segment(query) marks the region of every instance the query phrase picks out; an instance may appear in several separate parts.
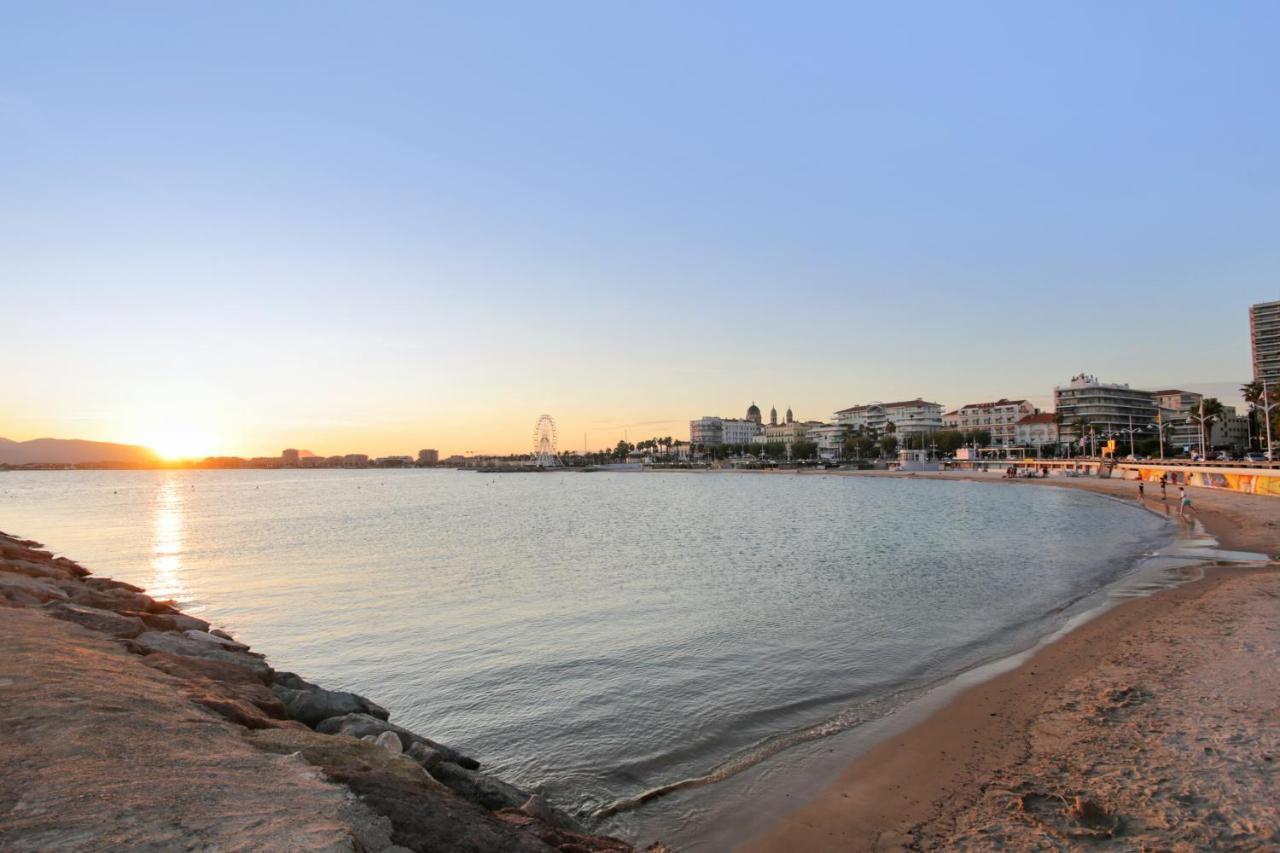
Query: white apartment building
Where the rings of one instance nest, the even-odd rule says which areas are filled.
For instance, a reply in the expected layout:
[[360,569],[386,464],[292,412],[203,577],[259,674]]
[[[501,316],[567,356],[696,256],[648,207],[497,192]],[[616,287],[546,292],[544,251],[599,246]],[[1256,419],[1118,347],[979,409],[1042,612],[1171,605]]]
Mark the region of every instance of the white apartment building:
[[805,438],[816,443],[818,450],[819,458],[825,460],[833,460],[843,458],[843,444],[845,433],[845,428],[836,424],[818,424],[811,426]]
[[855,406],[837,411],[833,416],[834,425],[854,431],[883,436],[888,432],[887,426],[892,423],[894,427],[893,431],[900,441],[909,436],[933,432],[943,428],[941,404],[917,399],[887,403],[877,402]]
[[1055,387],[1055,411],[1062,415],[1060,431],[1064,441],[1076,440],[1083,436],[1093,435],[1099,438],[1117,434],[1131,427],[1141,428],[1154,426],[1157,411],[1156,396],[1153,392],[1131,388],[1126,384],[1101,383],[1094,375],[1078,374],[1068,385]]
[[997,401],[969,404],[943,415],[944,428],[966,432],[985,431],[990,433],[992,446],[1007,447],[1016,443],[1015,426],[1022,418],[1036,414],[1037,409],[1025,400],[1009,400],[1003,398]]
[[690,422],[690,442],[695,445],[709,446],[750,444],[761,430],[760,425],[752,420],[725,418],[707,416]]
[[1025,416],[1017,421],[1014,427],[1014,445],[1038,450],[1059,444],[1059,433],[1054,413],[1034,413]]

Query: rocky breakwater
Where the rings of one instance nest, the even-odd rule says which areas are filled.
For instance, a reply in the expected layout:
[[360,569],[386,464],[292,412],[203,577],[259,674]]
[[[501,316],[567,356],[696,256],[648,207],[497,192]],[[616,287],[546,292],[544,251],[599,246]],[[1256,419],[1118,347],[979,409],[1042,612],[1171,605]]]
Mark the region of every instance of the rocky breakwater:
[[[569,853],[636,850],[621,839],[589,834],[570,817],[537,795],[484,772],[476,758],[392,723],[387,709],[359,694],[322,688],[293,673],[274,670],[263,655],[203,620],[183,613],[172,602],[155,600],[134,585],[96,577],[73,560],[52,555],[35,542],[0,534],[0,620],[6,607],[24,609],[98,633],[135,654],[137,662],[176,679],[183,697],[218,725],[232,727],[244,741],[260,751],[304,762],[375,816],[383,832],[352,830],[348,849],[436,851],[563,851]],[[5,817],[0,813],[0,846],[5,846]],[[655,853],[668,849],[656,843],[645,849]],[[92,808],[111,808],[99,797]]]

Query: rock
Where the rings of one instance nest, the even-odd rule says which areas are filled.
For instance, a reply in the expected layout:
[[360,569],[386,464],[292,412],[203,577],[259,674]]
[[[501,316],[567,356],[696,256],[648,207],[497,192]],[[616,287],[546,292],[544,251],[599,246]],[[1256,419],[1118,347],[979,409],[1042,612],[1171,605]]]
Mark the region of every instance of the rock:
[[175,655],[219,661],[235,665],[267,677],[271,674],[270,668],[260,656],[249,653],[227,649],[215,644],[199,641],[182,634],[171,632],[150,631],[142,634],[134,640],[135,646],[144,654],[152,652],[164,652]]
[[[292,689],[277,684],[272,687],[273,693],[285,703],[291,717],[313,728],[326,719],[351,714],[361,714],[374,715],[379,712],[384,718],[388,715],[386,711],[358,694],[314,688],[302,690]],[[361,732],[375,734],[379,732]]]
[[74,561],[64,557],[56,557],[51,562],[55,565],[63,569],[73,575],[79,577],[85,577],[90,574],[89,570],[84,568]]
[[[587,835],[577,831],[556,827],[520,810],[505,809],[495,813],[495,817],[535,837],[552,848],[567,853],[633,853],[637,849],[623,840],[607,836]],[[650,853],[672,853],[664,845],[656,844],[644,849]]]
[[187,630],[182,632],[184,637],[185,636],[196,641],[217,645],[230,650],[244,652],[249,650],[250,646],[208,632],[193,630]]
[[402,752],[401,739],[393,732],[385,731],[374,738],[374,743],[378,746],[390,752],[398,754]]
[[392,841],[412,850],[466,853],[549,853],[556,850],[523,830],[505,823],[482,809],[453,795],[406,756],[393,754],[354,738],[287,729],[248,732],[245,740],[259,748],[283,754],[298,753],[331,780],[347,785],[367,806],[390,819],[393,828]]
[[182,613],[168,614],[151,613],[144,611],[124,611],[125,615],[135,616],[143,620],[151,630],[181,632],[190,630],[205,631],[209,629],[209,622]]
[[286,671],[277,671],[274,675],[274,683],[286,688],[298,690],[303,690],[318,689],[318,686],[303,679],[294,673]]
[[92,589],[100,591],[108,591],[116,589],[121,589],[135,593],[142,593],[146,591],[143,588],[121,581],[105,578],[90,577],[80,581]]
[[80,581],[67,581],[62,586],[71,600],[77,604],[119,612],[133,611],[152,612],[155,602],[148,596],[121,588],[97,590],[84,586]]
[[411,753],[412,746],[419,744],[436,752],[443,761],[451,762],[465,768],[473,770],[480,768],[480,763],[449,747],[443,745],[382,719],[377,719],[367,714],[356,713],[326,719],[316,726],[317,731],[328,734],[343,734],[359,737],[369,734],[377,735],[385,731],[392,731],[400,737],[402,747],[406,753]]
[[136,637],[145,631],[146,627],[142,620],[134,617],[124,616],[111,611],[82,606],[63,601],[54,601],[45,606],[45,611],[56,618],[76,623],[91,630],[117,637],[128,638]]
[[421,742],[414,742],[405,753],[412,758],[429,773],[436,764],[443,760],[441,753],[437,750]]
[[0,570],[0,597],[5,597],[19,604],[33,606],[56,600],[64,601],[68,599],[69,595],[56,585],[48,581]]
[[495,777],[462,767],[447,761],[442,761],[431,770],[431,775],[460,796],[491,811],[507,808],[517,810],[531,798],[531,794]]
[[8,560],[3,565],[3,570],[27,576],[55,581],[72,580],[72,575],[63,569],[51,565],[22,560]]
[[220,629],[209,629],[209,633],[215,636],[220,637],[226,640],[235,641],[235,638],[226,632]]

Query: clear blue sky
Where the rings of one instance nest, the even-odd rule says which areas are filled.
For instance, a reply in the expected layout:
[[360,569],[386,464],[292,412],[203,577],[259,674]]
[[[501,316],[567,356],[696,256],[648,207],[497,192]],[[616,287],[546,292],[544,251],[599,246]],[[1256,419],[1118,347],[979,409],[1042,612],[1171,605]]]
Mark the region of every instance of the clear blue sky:
[[1045,402],[1053,386],[1082,370],[1140,386],[1237,384],[1249,378],[1247,304],[1280,297],[1280,5],[1273,3],[570,4],[96,3],[7,3],[0,16],[0,285],[10,329],[28,330],[0,355],[7,390],[0,435],[143,439],[207,426],[209,450],[273,453],[286,444],[374,453],[522,449],[539,412],[557,414],[565,447],[658,433],[686,437],[689,417],[739,414],[751,400],[816,419],[855,402],[925,395],[950,405],[1009,395]]

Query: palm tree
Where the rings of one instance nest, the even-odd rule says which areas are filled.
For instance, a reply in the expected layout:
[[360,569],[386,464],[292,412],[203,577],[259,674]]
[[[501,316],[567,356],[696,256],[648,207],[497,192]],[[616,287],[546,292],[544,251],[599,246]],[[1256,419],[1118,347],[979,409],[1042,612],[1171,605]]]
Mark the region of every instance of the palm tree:
[[[1259,409],[1259,404],[1263,403],[1263,386],[1261,382],[1253,381],[1242,386],[1240,391],[1248,407],[1247,415],[1251,437],[1257,436],[1260,445],[1261,438],[1259,434],[1257,414]],[[1252,441],[1249,449],[1253,450]]]

